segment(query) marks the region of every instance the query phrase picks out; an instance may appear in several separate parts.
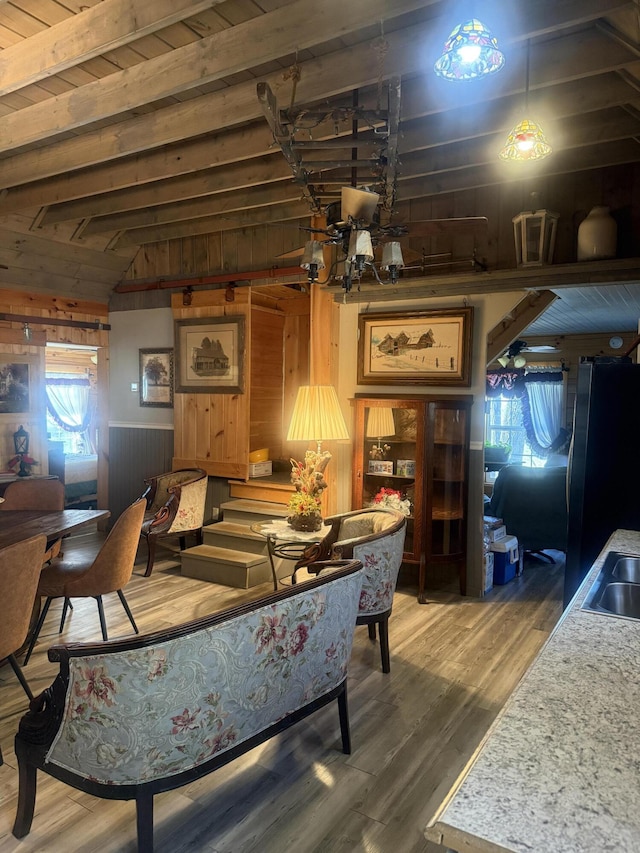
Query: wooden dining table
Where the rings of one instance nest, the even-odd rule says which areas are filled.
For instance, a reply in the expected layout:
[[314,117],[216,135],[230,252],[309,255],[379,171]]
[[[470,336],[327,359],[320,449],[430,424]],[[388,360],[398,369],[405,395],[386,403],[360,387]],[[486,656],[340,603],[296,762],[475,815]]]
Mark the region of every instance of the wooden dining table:
[[44,534],[48,541],[59,539],[86,525],[105,519],[110,516],[110,511],[102,509],[94,510],[67,509],[58,511],[28,510],[14,510],[0,511],[0,550],[14,544],[40,534]]

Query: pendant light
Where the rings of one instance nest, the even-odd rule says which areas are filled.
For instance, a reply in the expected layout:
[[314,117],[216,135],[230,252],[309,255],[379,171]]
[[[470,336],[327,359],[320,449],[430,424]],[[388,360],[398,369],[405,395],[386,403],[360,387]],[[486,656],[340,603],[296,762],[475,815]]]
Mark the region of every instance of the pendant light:
[[529,118],[528,97],[529,93],[530,57],[530,41],[527,42],[526,65],[525,100],[525,116],[509,133],[505,145],[499,153],[499,159],[506,161],[523,162],[543,159],[552,153],[552,148],[547,141],[540,126]]
[[505,57],[498,47],[497,40],[483,23],[475,17],[456,26],[445,42],[442,54],[434,65],[435,74],[445,79],[455,81],[468,81],[485,77],[500,70],[504,65]]

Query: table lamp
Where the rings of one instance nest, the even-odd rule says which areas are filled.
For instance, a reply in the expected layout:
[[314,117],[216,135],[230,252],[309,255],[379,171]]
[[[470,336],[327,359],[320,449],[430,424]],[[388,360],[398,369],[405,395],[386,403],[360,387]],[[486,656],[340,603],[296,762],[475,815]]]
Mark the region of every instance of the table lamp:
[[366,438],[377,438],[377,444],[373,445],[369,455],[373,459],[383,459],[391,446],[382,443],[382,436],[388,436],[395,435],[395,426],[392,407],[371,407],[369,411],[365,433]]
[[329,385],[311,385],[299,387],[287,436],[287,441],[316,441],[318,455],[322,454],[322,441],[327,440],[350,439],[334,387]]

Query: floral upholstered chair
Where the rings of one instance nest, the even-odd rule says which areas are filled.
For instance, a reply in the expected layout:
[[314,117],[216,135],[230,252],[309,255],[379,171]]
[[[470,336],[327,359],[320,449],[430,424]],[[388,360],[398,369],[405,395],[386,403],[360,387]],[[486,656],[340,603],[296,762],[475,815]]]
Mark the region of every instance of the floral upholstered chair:
[[406,516],[400,511],[388,508],[365,508],[325,519],[325,525],[331,525],[331,530],[319,545],[323,552],[317,554],[316,559],[355,559],[362,562],[364,569],[363,582],[356,625],[368,624],[370,639],[376,640],[376,623],[379,627],[382,669],[385,674],[390,671],[388,623],[402,558],[406,531]]
[[158,539],[178,535],[181,551],[186,547],[186,534],[195,533],[197,544],[202,544],[202,534],[208,479],[207,473],[201,469],[194,469],[182,469],[152,477],[145,480],[148,487],[142,496],[147,502],[147,509],[142,527],[141,534],[146,540],[148,548],[148,557],[145,578],[151,575],[155,558],[156,543]]

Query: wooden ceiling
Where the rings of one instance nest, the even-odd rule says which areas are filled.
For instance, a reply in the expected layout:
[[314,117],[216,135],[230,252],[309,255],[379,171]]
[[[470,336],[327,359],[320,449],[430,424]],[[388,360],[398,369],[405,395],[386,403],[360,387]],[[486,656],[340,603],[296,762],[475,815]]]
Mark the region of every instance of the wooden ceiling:
[[[464,9],[444,0],[352,0],[294,0],[0,0],[0,286],[106,301],[140,251],[198,235],[309,221],[310,210],[270,129],[257,96],[257,84],[267,82],[281,108],[294,104],[378,105],[390,79],[401,83],[397,209],[404,212],[438,210],[434,200],[447,194],[488,188],[523,179],[518,167],[500,163],[495,155],[524,109],[527,52],[530,59],[529,107],[553,142],[554,156],[529,166],[529,177],[561,175],[640,161],[640,12],[637,0],[530,0],[482,2],[482,14],[508,58],[503,72],[471,85],[437,79],[432,69],[444,41]],[[348,127],[326,120],[309,133],[315,140],[350,131]],[[349,182],[350,172],[327,169],[323,179]],[[292,227],[287,249],[307,239]]]

